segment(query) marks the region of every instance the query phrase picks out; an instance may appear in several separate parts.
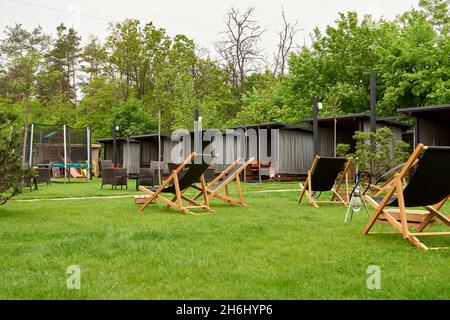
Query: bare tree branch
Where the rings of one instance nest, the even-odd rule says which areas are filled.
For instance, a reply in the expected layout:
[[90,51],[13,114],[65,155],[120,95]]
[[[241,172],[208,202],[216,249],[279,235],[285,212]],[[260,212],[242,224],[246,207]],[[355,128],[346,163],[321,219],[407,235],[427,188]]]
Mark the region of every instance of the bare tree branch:
[[282,6],[281,14],[283,22],[283,27],[281,32],[277,32],[279,39],[278,50],[275,56],[274,68],[273,72],[275,76],[284,75],[287,67],[287,62],[291,51],[293,47],[294,39],[295,35],[298,33],[299,29],[297,28],[298,22],[296,22],[293,24],[287,21],[285,14],[284,8]]
[[227,16],[225,20],[226,26],[226,31],[221,32],[223,39],[216,44],[216,49],[223,60],[230,73],[230,82],[238,88],[241,96],[245,89],[245,79],[247,75],[257,69],[262,59],[262,50],[260,46],[261,37],[265,31],[253,18],[255,8],[249,8],[242,12],[238,9],[234,8],[230,8],[227,12]]

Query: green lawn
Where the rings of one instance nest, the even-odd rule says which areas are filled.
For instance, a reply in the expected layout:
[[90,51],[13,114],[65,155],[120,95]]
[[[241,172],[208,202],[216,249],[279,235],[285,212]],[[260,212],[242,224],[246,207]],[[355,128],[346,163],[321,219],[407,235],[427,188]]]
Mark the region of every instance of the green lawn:
[[[449,267],[450,250],[423,252],[398,235],[390,235],[363,237],[361,231],[366,221],[365,213],[359,213],[350,224],[343,225],[346,208],[326,205],[317,210],[305,203],[297,207],[295,200],[297,193],[292,191],[272,192],[257,192],[261,189],[270,190],[295,189],[296,183],[245,184],[245,194],[251,208],[234,208],[213,200],[212,206],[215,211],[212,215],[195,217],[185,216],[172,210],[163,210],[161,204],[149,207],[142,216],[132,198],[112,199],[91,199],[55,201],[50,198],[135,194],[133,180],[128,191],[101,189],[98,181],[42,186],[35,192],[25,192],[0,209],[0,299],[135,299],[423,299],[450,299]],[[66,270],[69,265],[78,265],[81,269],[81,290],[66,289]],[[381,268],[381,290],[367,290],[367,267],[376,264]],[[450,238],[425,238],[426,243],[432,246],[450,246]],[[40,198],[49,199],[40,201],[22,201]],[[446,230],[440,225],[432,228]],[[449,205],[443,211],[450,212]]]

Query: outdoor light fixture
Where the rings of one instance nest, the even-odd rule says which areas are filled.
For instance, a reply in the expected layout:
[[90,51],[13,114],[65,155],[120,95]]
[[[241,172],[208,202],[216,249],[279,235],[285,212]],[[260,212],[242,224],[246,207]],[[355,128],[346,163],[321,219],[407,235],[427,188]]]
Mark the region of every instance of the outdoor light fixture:
[[323,104],[324,103],[320,102],[318,104],[318,109],[321,110],[323,109]]
[[353,212],[359,212],[361,208],[362,202],[361,195],[359,187],[357,187],[354,192],[350,202],[351,210],[352,208]]
[[[365,192],[370,188],[371,181],[371,177],[369,173],[365,171],[359,171],[358,165],[356,165],[355,186],[352,191],[350,195],[350,199],[348,208],[347,213],[345,217],[344,223],[347,223],[348,219],[352,220],[353,213],[358,213],[363,205],[366,211],[368,218],[370,218],[366,201],[365,202],[364,196]],[[361,185],[363,178],[368,179],[366,189],[361,193]]]
[[117,130],[118,132],[120,128],[117,124],[115,127],[116,132]]

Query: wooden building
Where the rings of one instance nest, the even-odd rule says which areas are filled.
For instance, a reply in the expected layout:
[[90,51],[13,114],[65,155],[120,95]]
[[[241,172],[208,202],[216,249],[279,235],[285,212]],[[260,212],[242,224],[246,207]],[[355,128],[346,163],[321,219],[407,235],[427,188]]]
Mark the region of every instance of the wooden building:
[[415,118],[415,124],[413,127],[413,142],[414,146],[420,143],[429,146],[450,146],[450,105],[438,105],[434,106],[419,107],[398,109],[398,112],[411,117]]
[[[370,132],[370,116],[365,113],[354,113],[356,114],[340,115],[335,117],[331,116],[322,117],[318,119],[319,127],[319,155],[326,157],[333,157],[335,152],[335,138],[334,129],[336,123],[336,144],[346,144],[350,145],[350,152],[354,152],[356,144],[356,142],[353,137],[357,131],[366,132]],[[396,141],[402,140],[402,133],[406,131],[410,126],[392,119],[379,117],[377,120],[377,129],[383,127],[388,127],[393,132],[392,145],[394,146]],[[312,128],[313,123],[313,119],[303,119],[301,122]]]
[[[313,137],[311,129],[300,126],[276,122],[255,125],[238,126],[231,129],[243,129],[247,134],[246,140],[243,146],[232,146],[236,150],[242,148],[246,158],[255,157],[255,159],[260,160],[264,170],[263,175],[272,179],[280,179],[295,178],[306,174],[314,158],[313,151]],[[228,145],[227,150],[232,149]],[[249,136],[254,135],[253,139]]]

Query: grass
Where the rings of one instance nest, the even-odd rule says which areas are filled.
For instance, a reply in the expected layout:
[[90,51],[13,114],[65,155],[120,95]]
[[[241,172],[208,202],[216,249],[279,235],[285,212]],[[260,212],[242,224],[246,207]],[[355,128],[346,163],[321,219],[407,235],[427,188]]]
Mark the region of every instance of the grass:
[[[364,212],[357,214],[351,223],[344,225],[345,208],[328,205],[315,209],[305,203],[297,207],[295,200],[297,192],[258,192],[260,189],[280,190],[296,188],[295,183],[249,184],[244,185],[247,202],[253,207],[247,209],[231,207],[215,201],[211,204],[215,211],[211,216],[190,217],[162,208],[161,204],[149,208],[142,216],[131,199],[93,199],[53,201],[47,199],[75,196],[127,195],[136,193],[131,182],[128,191],[101,189],[98,181],[41,186],[38,192],[26,192],[0,208],[0,299],[346,299],[450,299],[448,265],[450,250],[424,252],[414,247],[397,235],[362,237],[361,231],[366,221]],[[66,285],[68,265],[79,265],[81,269],[81,290],[67,290]],[[366,285],[368,265],[378,265],[381,269],[381,290],[369,290]],[[425,243],[435,246],[450,246],[449,238],[428,238]],[[28,202],[21,201],[40,198],[44,200]],[[444,229],[441,224],[432,229]]]
[[[36,191],[29,192],[29,189],[24,189],[22,194],[18,195],[15,199],[23,200],[32,199],[66,198],[69,197],[89,197],[134,195],[137,193],[135,185],[135,180],[128,180],[128,189],[124,188],[112,189],[111,185],[105,185],[102,190],[101,185],[101,181],[98,179],[93,179],[91,182],[84,179],[72,179],[70,183],[64,183],[64,179],[52,179],[52,185],[48,186],[44,184],[39,184],[37,193]],[[249,183],[245,185],[247,191],[252,191],[264,189],[279,190],[294,189],[298,188],[298,182],[271,182],[262,184],[258,183]]]

